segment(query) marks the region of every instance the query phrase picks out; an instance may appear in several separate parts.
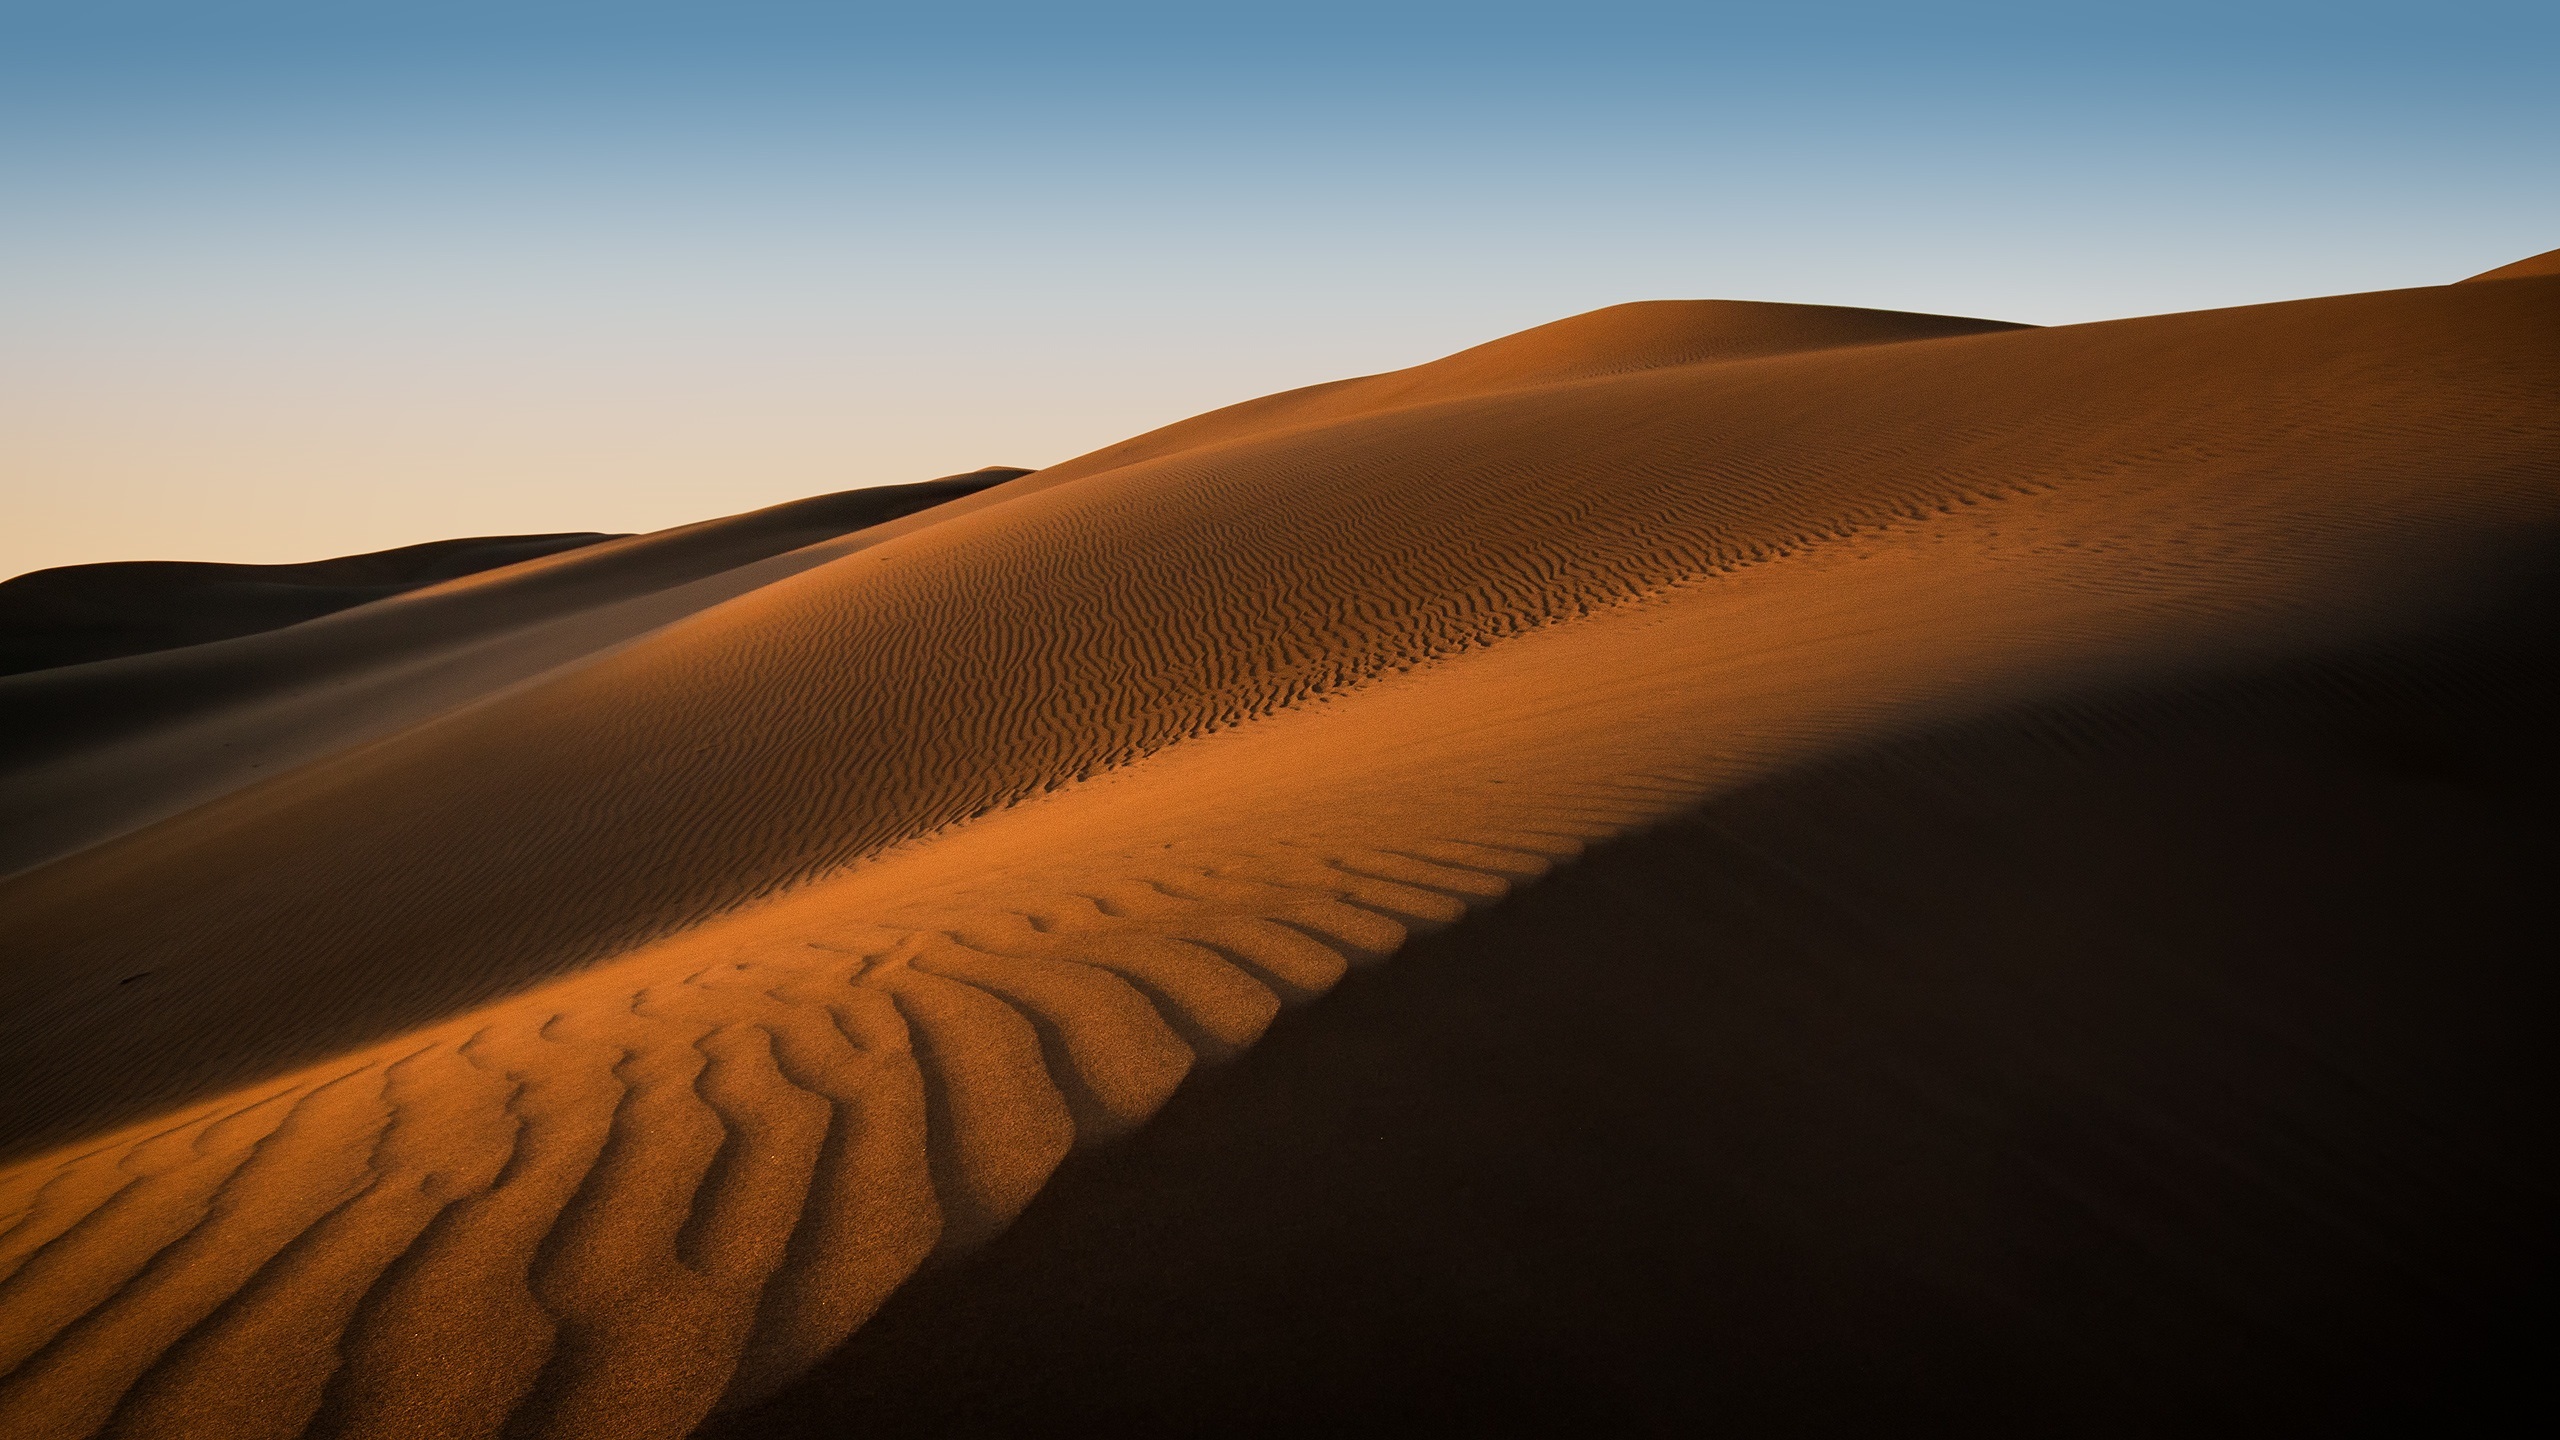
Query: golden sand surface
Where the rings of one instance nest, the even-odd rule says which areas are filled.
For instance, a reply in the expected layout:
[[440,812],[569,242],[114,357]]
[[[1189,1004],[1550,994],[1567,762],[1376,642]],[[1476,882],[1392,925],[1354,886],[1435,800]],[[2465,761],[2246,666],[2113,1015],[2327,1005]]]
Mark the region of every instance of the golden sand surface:
[[[0,1431],[32,1435],[670,1435],[776,1395],[847,1341],[921,1266],[987,1246],[1075,1151],[1129,1137],[1201,1067],[1240,1063],[1273,1022],[1426,933],[1500,934],[1510,895],[1584,854],[1838,755],[2013,706],[2411,643],[2532,579],[2560,510],[2560,279],[2527,278],[2050,329],[1807,307],[1678,302],[1601,310],[1414,369],[1238,405],[809,550],[698,602],[352,724],[318,701],[275,712],[298,738],[269,773],[156,802],[117,794],[98,838],[0,882]],[[1595,906],[1550,959],[1623,943]]]

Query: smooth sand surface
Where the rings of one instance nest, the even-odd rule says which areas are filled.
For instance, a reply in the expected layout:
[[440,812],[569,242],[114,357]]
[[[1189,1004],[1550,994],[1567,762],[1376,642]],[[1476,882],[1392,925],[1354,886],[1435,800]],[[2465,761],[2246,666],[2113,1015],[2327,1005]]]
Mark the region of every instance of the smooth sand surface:
[[1039,472],[1041,482],[1054,483],[1184,451],[1431,402],[1492,395],[1546,384],[1690,364],[2019,329],[2009,322],[1848,308],[1730,301],[1661,301],[1624,304],[1556,321],[1405,370],[1312,386],[1247,401],[1167,426]]
[[[1629,1425],[1929,1415],[2002,1376],[2021,1416],[2222,1415],[2329,1374],[2440,1376],[2405,1319],[2493,1313],[2496,1285],[2542,1274],[2549,1124],[2529,1092],[2535,967],[2488,941],[2539,866],[2538,741],[2560,450],[2560,281],[2529,278],[2044,330],[1787,306],[1620,306],[1409,371],[1228,410],[952,502],[604,649],[255,780],[1,883],[0,1429],[35,1434],[682,1434],[711,1415],[735,1434],[1054,1429],[1147,1410],[1167,1428],[1331,1423],[1371,1396],[1426,1416],[1469,1394],[1518,1421],[1584,1394]],[[1429,1130],[1421,1157],[1362,1158],[1370,1095]],[[1247,1191],[1254,1236],[1175,1220]]]
[[2541,253],[2471,277],[2469,281],[2482,281],[2547,277],[2560,275],[2560,248]]

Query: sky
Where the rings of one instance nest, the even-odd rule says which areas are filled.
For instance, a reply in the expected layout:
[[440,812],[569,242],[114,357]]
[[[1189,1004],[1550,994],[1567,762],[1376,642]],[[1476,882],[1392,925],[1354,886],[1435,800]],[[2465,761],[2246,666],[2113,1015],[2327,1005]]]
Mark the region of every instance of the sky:
[[273,3],[0,0],[0,574],[112,559],[302,560],[460,535],[657,528],[821,492],[1064,458],[1203,410],[1288,387],[1408,365],[1541,322],[1628,299],[1710,297],[1862,305],[2060,323],[2445,282],[2560,244],[2560,8],[2546,4],[2022,5],[989,4]]

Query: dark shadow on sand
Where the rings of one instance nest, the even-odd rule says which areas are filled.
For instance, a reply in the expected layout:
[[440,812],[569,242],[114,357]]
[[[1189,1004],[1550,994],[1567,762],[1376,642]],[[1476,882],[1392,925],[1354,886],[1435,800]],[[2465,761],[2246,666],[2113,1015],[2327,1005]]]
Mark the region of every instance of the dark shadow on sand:
[[1071,1162],[1009,1233],[983,1252],[919,1276],[830,1363],[776,1401],[708,1427],[719,1436],[1334,1433],[1392,1425],[1480,1433],[2120,1433],[2250,1425],[2282,1433],[2462,1427],[2536,1392],[2555,1269],[2551,969],[2553,607],[2544,600],[2448,642],[2191,689],[2020,711],[1850,757],[1719,801],[1698,817],[1604,849],[1294,1013],[1241,1062],[1198,1076],[1137,1136]]

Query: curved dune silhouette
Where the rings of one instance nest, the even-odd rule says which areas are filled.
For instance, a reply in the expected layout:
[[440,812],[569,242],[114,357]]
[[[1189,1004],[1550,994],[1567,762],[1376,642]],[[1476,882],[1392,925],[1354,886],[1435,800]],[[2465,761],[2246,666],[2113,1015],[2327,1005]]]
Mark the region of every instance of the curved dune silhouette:
[[[267,775],[194,793],[180,765],[122,813],[156,815],[0,882],[0,1138],[0,1417],[13,1434],[672,1434],[776,1394],[845,1341],[930,1257],[982,1247],[1018,1217],[1071,1151],[1129,1135],[1201,1066],[1242,1056],[1277,1018],[1426,931],[1501,926],[1499,900],[1585,850],[1830,757],[2018,705],[2167,689],[2312,656],[2392,655],[2508,599],[2546,566],[2560,483],[2560,279],[2414,290],[2051,329],[1858,311],[1699,302],[1598,311],[1418,368],[1235,407],[768,562],[724,561],[708,591],[462,684],[386,724],[305,699],[276,726],[320,732]],[[78,750],[35,747],[25,772],[77,771]],[[606,544],[486,581],[612,559]],[[366,606],[264,639],[373,622]],[[1587,914],[1582,944],[1612,945],[1611,916]]]
[[121,562],[63,567],[33,572],[0,583],[0,675],[206,643],[285,626],[435,583],[620,537],[587,532],[460,539],[301,564],[245,565],[192,562]]
[[1404,370],[1306,387],[1230,406],[1144,434],[1040,472],[1043,484],[1291,427],[1336,421],[1391,409],[1657,368],[2025,328],[2008,322],[1839,307],[1710,300],[1635,302],[1573,316]]
[[2548,277],[2560,274],[2560,250],[2548,251],[2469,277],[2468,282]]

